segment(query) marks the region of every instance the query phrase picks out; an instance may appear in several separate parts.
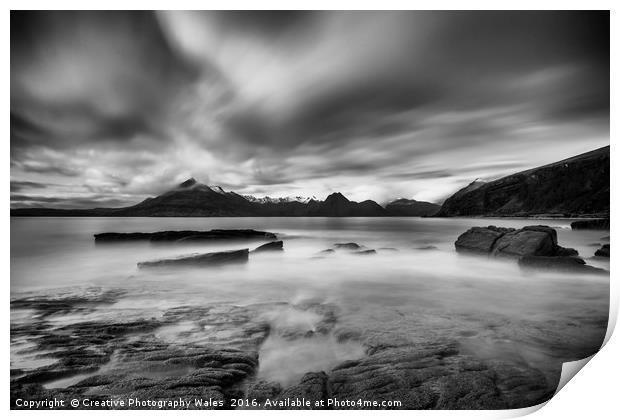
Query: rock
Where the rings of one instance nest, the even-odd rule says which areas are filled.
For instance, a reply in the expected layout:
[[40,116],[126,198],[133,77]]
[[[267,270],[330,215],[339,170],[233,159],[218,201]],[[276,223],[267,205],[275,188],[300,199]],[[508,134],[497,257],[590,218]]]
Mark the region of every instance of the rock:
[[554,256],[522,256],[518,261],[520,267],[528,269],[536,269],[562,271],[579,272],[597,274],[609,274],[606,270],[586,265],[583,259],[574,257]]
[[610,258],[610,244],[605,244],[599,249],[595,252],[595,256],[601,257]]
[[310,402],[309,406],[284,407],[287,409],[320,409],[321,407],[315,406],[315,402],[320,401],[327,402],[328,394],[327,382],[328,378],[324,372],[320,372],[316,373],[312,372],[304,375],[299,384],[293,386],[286,389],[277,397],[277,401],[298,400],[304,399]]
[[282,251],[283,249],[283,241],[273,241],[262,245],[258,247],[251,252],[255,253],[257,252],[274,251]]
[[560,253],[573,255],[573,250],[557,246],[557,233],[553,228],[537,225],[539,226],[527,226],[518,230],[511,228],[504,228],[492,226],[484,227],[473,227],[458,237],[455,247],[458,252],[468,252],[495,256],[518,257],[528,255],[552,256]]
[[137,264],[139,268],[166,267],[173,266],[215,266],[236,263],[243,263],[248,261],[249,249],[242,249],[240,250],[235,250],[209,253],[188,255],[170,259],[163,259],[150,261],[140,262]]
[[508,228],[500,228],[493,226],[472,228],[460,235],[455,244],[456,252],[466,252],[499,257],[519,258],[519,265],[524,268],[582,272],[587,273],[608,273],[604,270],[585,265],[584,261],[577,257],[578,253],[576,249],[562,247],[557,244],[557,234],[555,230],[547,226],[536,225],[538,226],[527,226],[519,230]]
[[139,232],[129,233],[122,233],[110,232],[95,234],[95,242],[109,242],[132,241],[149,240],[154,242],[163,241],[169,242],[190,241],[234,240],[272,239],[276,239],[276,235],[270,232],[257,231],[250,229],[228,230],[215,229],[208,231],[163,231],[148,233]]
[[374,249],[370,249],[368,250],[362,250],[354,252],[353,253],[353,254],[358,255],[372,255],[377,253]]
[[[35,345],[31,351],[39,357],[55,359],[54,363],[36,368],[23,368],[11,378],[11,399],[80,399],[86,396],[92,400],[127,399],[155,400],[188,399],[212,400],[219,403],[205,408],[226,408],[230,398],[243,398],[245,386],[256,374],[258,365],[258,349],[269,333],[269,325],[260,320],[252,306],[245,307],[223,304],[207,306],[188,306],[169,309],[158,319],[135,319],[124,321],[85,321],[58,327],[47,321],[47,307],[32,323],[11,325],[11,339],[28,339]],[[83,303],[75,296],[68,296],[64,306],[75,305],[78,309]],[[165,338],[167,326],[179,336]],[[93,302],[111,300],[101,291],[101,299],[91,298]],[[49,385],[59,379],[68,380],[66,384]],[[37,310],[39,303],[33,299],[31,307]],[[27,308],[27,302],[19,302],[20,307]],[[180,324],[186,330],[178,332]]]
[[277,395],[281,393],[282,389],[279,383],[261,380],[257,382],[250,384],[247,390],[246,394],[246,398],[251,401],[251,400],[255,399],[257,403],[262,404],[268,399],[274,399]]
[[516,257],[530,255],[541,255],[546,256],[553,255],[555,251],[555,245],[552,237],[548,232],[535,230],[529,230],[524,228],[520,230],[506,233],[497,239],[491,252],[495,256],[501,256]]
[[601,219],[591,219],[581,220],[575,221],[571,223],[571,229],[576,230],[583,230],[587,229],[592,230],[610,230],[610,218]]
[[566,248],[559,246],[557,246],[556,251],[556,256],[570,257],[578,255],[578,251],[576,249],[570,248]]
[[557,239],[557,232],[555,229],[545,225],[532,225],[530,226],[526,226],[522,228],[523,231],[527,231],[542,232],[548,234],[551,238],[553,245],[555,246],[558,244]]
[[323,250],[318,253],[320,254],[330,254],[336,252],[333,249],[329,248],[324,250]]
[[488,254],[492,251],[497,240],[505,234],[505,233],[514,231],[514,229],[506,228],[498,228],[494,226],[485,227],[473,227],[459,236],[455,244],[457,252],[484,254]]
[[[553,394],[543,374],[535,369],[502,362],[492,365],[460,353],[458,343],[449,341],[427,342],[421,345],[388,343],[370,350],[365,358],[344,362],[328,373],[328,386],[330,397],[339,400],[401,401],[401,409],[495,409],[524,407],[541,402]],[[364,407],[355,406],[343,408],[356,409],[364,408],[369,409],[382,407]],[[513,397],[518,392],[518,398]]]
[[428,245],[426,246],[422,246],[414,248],[414,249],[419,250],[438,250],[438,247],[432,245]]
[[338,243],[334,244],[334,247],[338,249],[343,249],[356,250],[361,248],[361,246],[356,243],[351,243],[353,242],[349,243]]
[[125,292],[118,289],[105,290],[100,288],[89,288],[83,293],[78,295],[69,293],[63,294],[56,296],[34,296],[11,300],[11,307],[35,310],[39,316],[45,317],[53,315],[61,315],[73,313],[89,313],[95,311],[98,305],[114,304]]

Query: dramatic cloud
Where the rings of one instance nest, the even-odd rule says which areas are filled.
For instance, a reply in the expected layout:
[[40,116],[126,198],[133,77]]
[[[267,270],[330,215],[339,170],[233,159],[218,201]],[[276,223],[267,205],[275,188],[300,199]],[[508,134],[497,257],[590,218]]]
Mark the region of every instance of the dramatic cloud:
[[373,199],[381,202],[398,197],[439,201],[476,178],[492,179],[609,144],[609,12],[162,12],[11,12],[11,138],[12,206],[127,205],[161,192],[189,176],[245,194],[324,196],[337,189],[353,199]]

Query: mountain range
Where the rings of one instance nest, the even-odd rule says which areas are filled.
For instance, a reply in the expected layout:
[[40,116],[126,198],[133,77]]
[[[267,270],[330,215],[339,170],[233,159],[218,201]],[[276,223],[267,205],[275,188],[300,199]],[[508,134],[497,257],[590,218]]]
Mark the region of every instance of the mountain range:
[[[243,196],[231,191],[226,191],[218,186],[208,186],[190,178],[171,190],[159,196],[146,199],[136,205],[120,208],[70,209],[31,208],[11,210],[11,216],[99,216],[122,217],[240,217],[303,216],[312,217],[316,216],[329,217],[376,217],[393,215],[390,210],[390,205],[384,208],[372,200],[360,202],[351,201],[339,192],[332,193],[323,201],[312,198],[257,198],[250,196]],[[405,206],[412,215],[428,215],[437,211],[440,207],[435,204],[410,200]]]
[[359,202],[351,201],[339,192],[332,193],[323,202],[313,197],[260,198],[240,195],[217,186],[208,186],[190,178],[164,194],[149,198],[133,206],[118,208],[72,209],[31,208],[11,209],[11,216],[74,216],[147,217],[293,217],[297,216],[348,217],[417,216],[532,216],[539,215],[568,216],[609,215],[610,197],[610,146],[602,148],[557,162],[507,176],[491,182],[476,180],[446,199],[443,205],[401,198],[389,203],[384,207],[371,200]]

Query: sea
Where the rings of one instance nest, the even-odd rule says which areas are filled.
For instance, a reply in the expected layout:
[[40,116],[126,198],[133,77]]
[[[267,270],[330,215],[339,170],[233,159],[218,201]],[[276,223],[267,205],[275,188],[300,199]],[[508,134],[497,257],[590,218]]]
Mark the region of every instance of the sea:
[[[456,218],[273,218],[11,218],[10,300],[37,297],[87,296],[95,290],[121,290],[118,300],[94,307],[89,313],[59,313],[47,318],[50,329],[81,321],[134,320],[157,318],[171,308],[220,304],[238,306],[257,305],[274,331],[296,328],[312,330],[320,320],[316,313],[304,310],[303,302],[318,302],[336,308],[335,332],[342,328],[372,332],[380,342],[381,333],[419,341],[448,338],[459,343],[461,350],[483,360],[516,361],[541,370],[552,381],[558,381],[562,363],[594,353],[603,344],[609,309],[609,276],[554,272],[523,272],[515,261],[457,254],[453,245],[458,236],[471,227],[492,225],[517,228],[538,223],[556,228],[560,245],[577,249],[588,264],[609,270],[609,260],[593,257],[595,250],[608,241],[609,231],[570,230],[570,219]],[[103,232],[147,232],[167,230],[208,230],[212,229],[253,229],[274,232],[284,243],[284,251],[251,254],[247,263],[230,266],[142,270],[137,267],[137,262],[188,254],[257,247],[266,241],[151,244],[147,242],[96,244],[92,235]],[[288,385],[296,383],[305,372],[328,370],[346,360],[364,357],[365,343],[340,339],[333,333],[287,337],[272,334],[260,345],[258,377]],[[11,369],[32,369],[55,361],[40,357],[29,337],[11,337]],[[174,327],[166,326],[155,333],[163,340],[174,343],[209,339],[209,328],[204,328],[204,337],[186,333],[192,321],[181,320]],[[11,309],[11,325],[17,326],[37,321],[37,311],[21,307]],[[362,254],[335,248],[335,243],[357,243],[365,250],[376,250],[375,254]],[[48,387],[67,387],[83,378],[59,380]],[[336,252],[321,253],[328,248]]]

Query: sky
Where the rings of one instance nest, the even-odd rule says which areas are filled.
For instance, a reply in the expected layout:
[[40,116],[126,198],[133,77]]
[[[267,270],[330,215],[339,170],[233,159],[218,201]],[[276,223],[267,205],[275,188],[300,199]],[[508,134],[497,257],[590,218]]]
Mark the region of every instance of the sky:
[[189,177],[242,194],[261,196],[313,196],[322,199],[335,190],[356,201],[371,199],[383,204],[400,197],[439,202],[476,179],[490,180],[609,145],[609,12],[548,12],[317,11],[123,12],[11,11],[11,207],[91,208],[125,206],[162,193]]

